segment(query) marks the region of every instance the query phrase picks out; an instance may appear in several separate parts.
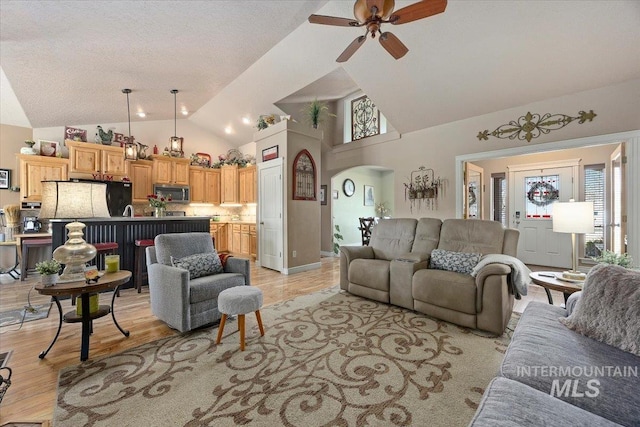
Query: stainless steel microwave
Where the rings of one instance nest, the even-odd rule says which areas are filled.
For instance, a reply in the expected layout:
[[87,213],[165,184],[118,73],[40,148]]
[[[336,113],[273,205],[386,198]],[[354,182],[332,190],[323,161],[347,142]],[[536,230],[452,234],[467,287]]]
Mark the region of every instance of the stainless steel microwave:
[[154,184],[154,194],[163,197],[168,197],[170,196],[172,200],[171,203],[190,203],[190,186],[180,186],[168,184]]

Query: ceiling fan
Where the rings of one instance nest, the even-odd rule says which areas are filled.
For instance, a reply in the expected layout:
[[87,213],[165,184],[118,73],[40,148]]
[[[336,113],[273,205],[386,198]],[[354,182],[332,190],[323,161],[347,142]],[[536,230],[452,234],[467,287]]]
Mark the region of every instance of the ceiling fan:
[[354,7],[354,19],[312,14],[309,18],[309,23],[338,26],[359,27],[366,27],[366,33],[356,38],[342,53],[335,61],[340,63],[347,61],[365,41],[368,33],[373,39],[379,32],[379,40],[383,47],[396,59],[403,57],[409,50],[392,32],[382,32],[380,28],[382,24],[387,23],[398,25],[421,19],[444,12],[447,5],[447,0],[423,0],[393,12],[395,0],[356,0]]

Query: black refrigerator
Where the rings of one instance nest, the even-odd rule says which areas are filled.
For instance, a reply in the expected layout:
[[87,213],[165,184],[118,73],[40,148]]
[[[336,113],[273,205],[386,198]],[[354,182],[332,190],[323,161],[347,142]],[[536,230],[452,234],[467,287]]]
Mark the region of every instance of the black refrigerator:
[[109,212],[111,217],[119,217],[123,215],[124,210],[127,205],[132,204],[132,182],[101,181],[81,179],[72,179],[72,181],[79,182],[98,182],[106,184],[106,199]]

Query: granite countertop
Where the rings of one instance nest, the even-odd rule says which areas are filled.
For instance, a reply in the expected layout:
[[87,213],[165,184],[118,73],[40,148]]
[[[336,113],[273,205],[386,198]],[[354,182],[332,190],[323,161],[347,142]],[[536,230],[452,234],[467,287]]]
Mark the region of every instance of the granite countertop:
[[244,224],[255,225],[258,223],[254,221],[235,220],[219,221],[214,221],[212,218],[211,221],[212,223],[221,224]]

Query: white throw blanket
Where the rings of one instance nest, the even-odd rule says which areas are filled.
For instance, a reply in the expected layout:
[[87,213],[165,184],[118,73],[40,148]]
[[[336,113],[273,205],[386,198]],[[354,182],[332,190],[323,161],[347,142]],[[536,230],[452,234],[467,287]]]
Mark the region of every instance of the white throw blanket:
[[516,299],[520,299],[520,295],[527,295],[527,287],[531,280],[529,276],[531,272],[530,270],[523,262],[516,258],[508,255],[500,254],[488,254],[481,258],[479,262],[472,271],[471,275],[475,277],[482,268],[487,265],[496,263],[508,265],[511,269],[511,283],[513,287],[513,292]]

